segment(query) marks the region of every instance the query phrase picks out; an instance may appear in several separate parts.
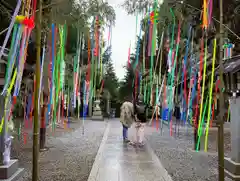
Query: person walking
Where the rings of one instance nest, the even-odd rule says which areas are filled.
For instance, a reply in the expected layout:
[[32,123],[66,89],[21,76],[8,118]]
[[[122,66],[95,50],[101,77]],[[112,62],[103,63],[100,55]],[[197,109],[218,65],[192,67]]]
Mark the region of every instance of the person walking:
[[134,121],[134,115],[133,104],[131,102],[127,101],[125,101],[122,105],[120,109],[121,109],[120,116],[120,121],[122,124],[123,130],[122,134],[123,136],[123,140],[125,143],[129,143],[130,142],[128,138],[128,130],[131,126]]
[[143,140],[144,138],[144,131],[147,120],[147,116],[146,113],[147,107],[144,103],[143,100],[143,96],[141,95],[140,94],[137,101],[134,100],[134,113],[136,120],[136,126],[135,124],[136,131],[136,135],[135,142],[131,143],[133,145],[140,146],[144,146]]

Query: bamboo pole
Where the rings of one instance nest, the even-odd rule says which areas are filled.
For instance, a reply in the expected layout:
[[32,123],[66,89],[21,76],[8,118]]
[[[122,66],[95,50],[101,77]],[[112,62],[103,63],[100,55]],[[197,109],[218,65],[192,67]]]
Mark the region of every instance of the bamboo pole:
[[219,48],[219,58],[220,76],[220,113],[218,122],[218,168],[219,176],[218,180],[220,181],[224,181],[224,96],[223,91],[222,91],[224,87],[223,70],[223,47],[222,49],[223,43],[223,4],[223,0],[219,0],[220,10],[220,25],[219,29],[220,33]]
[[34,119],[33,138],[33,152],[32,157],[33,155],[32,168],[32,181],[38,181],[39,175],[39,167],[38,163],[39,153],[39,106],[37,97],[39,96],[40,77],[40,73],[41,45],[41,30],[42,12],[42,0],[38,1],[38,7],[39,11],[37,12],[35,21],[36,27],[36,47],[37,51],[36,62],[36,87],[35,91],[34,110]]

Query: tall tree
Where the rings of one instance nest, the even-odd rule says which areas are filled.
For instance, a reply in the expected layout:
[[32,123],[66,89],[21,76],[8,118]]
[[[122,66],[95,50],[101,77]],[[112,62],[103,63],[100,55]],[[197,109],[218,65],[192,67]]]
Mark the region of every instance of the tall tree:
[[117,97],[118,92],[118,88],[119,84],[118,81],[113,65],[112,60],[111,60],[107,62],[105,66],[104,81],[104,88],[108,90],[110,94],[112,99],[116,99]]
[[125,67],[126,69],[126,73],[123,80],[120,82],[119,91],[119,97],[120,101],[122,101],[127,97],[131,97],[133,93],[133,87],[134,73],[132,68],[127,66]]

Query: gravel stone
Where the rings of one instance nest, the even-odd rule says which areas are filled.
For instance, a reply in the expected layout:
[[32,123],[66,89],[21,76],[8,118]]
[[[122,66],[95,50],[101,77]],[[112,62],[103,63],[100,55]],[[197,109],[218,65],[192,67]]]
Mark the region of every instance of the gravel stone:
[[[77,129],[72,132],[68,132],[64,134],[60,134],[56,136],[49,134],[46,145],[49,147],[49,150],[45,152],[41,152],[39,156],[40,176],[40,181],[87,181],[89,175],[104,133],[106,127],[106,123],[102,122],[86,121],[84,128],[85,130],[83,135],[82,127]],[[28,144],[24,145],[17,145],[16,142],[13,145],[13,156],[19,159],[21,165],[25,170],[23,177],[19,181],[31,181],[32,163],[32,141],[30,140]]]
[[[179,133],[171,137],[167,126],[164,126],[162,133],[160,130],[156,131],[157,128],[147,127],[145,136],[148,142],[160,160],[167,171],[174,181],[218,181],[217,159],[218,160],[216,149],[216,136],[217,132],[211,132],[209,140],[209,152],[201,151],[197,152],[193,150],[193,134],[191,129],[180,128]],[[229,133],[226,133],[225,149],[230,147],[229,144],[230,137]],[[230,150],[228,149],[226,152],[226,157]],[[226,178],[225,180],[231,180]],[[202,142],[202,146],[204,145]]]

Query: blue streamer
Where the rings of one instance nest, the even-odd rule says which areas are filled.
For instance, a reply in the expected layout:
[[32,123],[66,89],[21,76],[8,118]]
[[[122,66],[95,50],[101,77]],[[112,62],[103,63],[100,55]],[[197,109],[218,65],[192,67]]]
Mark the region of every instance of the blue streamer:
[[86,97],[87,92],[86,88],[87,86],[86,85],[86,81],[84,81],[83,84],[83,91],[84,89],[83,94],[83,116],[82,123],[82,127],[83,131],[82,129],[82,134],[84,134],[84,126],[87,110],[87,106],[88,108]]
[[18,57],[19,62],[18,71],[18,75],[15,82],[16,82],[14,91],[13,96],[17,96],[20,88],[21,80],[21,71],[23,71],[23,64],[21,68],[20,66],[21,64],[20,62],[25,55],[24,56],[25,48],[24,48],[26,45],[27,31],[26,33],[22,33],[25,35],[21,38],[23,38],[21,44],[22,47],[21,56]]
[[18,1],[16,7],[14,11],[14,13],[12,17],[10,25],[9,25],[7,33],[4,40],[2,48],[0,52],[0,59],[1,59],[4,52],[4,50],[7,44],[9,38],[11,34],[11,32],[15,23],[16,17],[17,16],[19,11],[21,7],[21,2],[23,1],[19,0]]
[[32,98],[32,94],[30,93],[28,97],[28,101],[26,113],[26,119],[28,123],[29,120],[29,115],[31,110]]
[[46,121],[46,125],[48,125],[49,121],[49,114],[51,110],[52,98],[53,91],[54,81],[54,56],[55,52],[54,48],[55,36],[55,26],[56,25],[52,24],[52,78],[51,83],[52,81],[50,92],[50,101],[48,105],[48,110],[46,114],[47,114],[46,117],[47,118]]
[[13,70],[13,66],[15,63],[16,58],[17,54],[17,49],[19,48],[20,44],[20,42],[22,34],[22,25],[19,25],[17,32],[17,35],[15,41],[15,45],[13,49],[13,53],[9,55],[10,57],[10,61],[7,74],[7,80],[4,87],[2,92],[1,95],[5,94],[10,82],[11,76]]
[[189,122],[190,124],[190,120],[192,119],[192,103],[196,95],[196,91],[197,79],[197,74],[198,74],[196,70],[194,77],[194,87],[193,85],[192,93],[190,101],[189,105],[190,103],[190,117]]
[[45,58],[45,45],[44,43],[42,56],[41,63],[41,68],[40,83],[40,89],[38,97],[38,101],[40,104],[40,97],[42,89],[42,84],[43,70],[43,66]]
[[[188,32],[188,36],[186,48],[184,59],[183,71],[182,72],[181,87],[181,93],[180,93],[182,100],[182,108],[183,110],[181,116],[182,117],[181,120],[185,119],[183,118],[184,114],[184,110],[186,110],[186,105],[187,107],[186,102],[185,98],[184,100],[183,92],[184,76],[184,69],[186,69],[186,64],[188,56],[189,43],[191,35],[192,26],[191,25]],[[184,120],[184,125],[186,122],[186,120]]]

